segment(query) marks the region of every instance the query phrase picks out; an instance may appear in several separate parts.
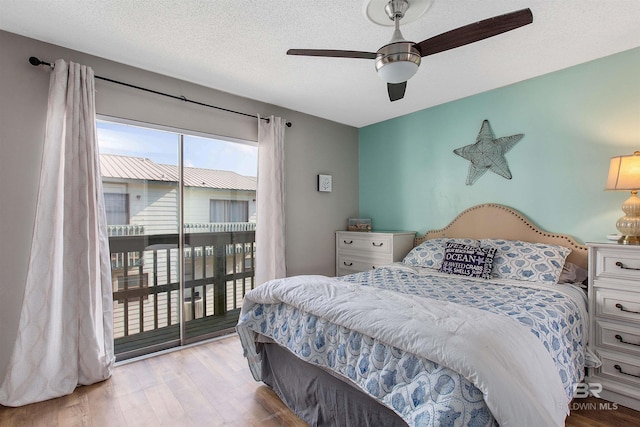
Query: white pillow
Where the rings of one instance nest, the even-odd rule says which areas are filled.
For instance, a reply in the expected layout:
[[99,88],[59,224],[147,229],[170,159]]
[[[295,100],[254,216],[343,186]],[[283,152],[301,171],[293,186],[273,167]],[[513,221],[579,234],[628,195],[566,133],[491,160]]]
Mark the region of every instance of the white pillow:
[[437,238],[425,241],[411,250],[403,260],[403,263],[410,266],[425,267],[435,269],[440,269],[444,256],[445,249],[448,242],[463,244],[469,246],[480,247],[480,241],[475,239],[457,238]]
[[559,278],[558,283],[563,284],[571,284],[576,283],[581,284],[587,279],[588,275],[588,271],[581,267],[568,261],[564,264],[562,272]]
[[568,255],[572,249],[557,245],[498,239],[482,239],[480,243],[481,247],[491,247],[496,248],[493,264],[492,276],[494,277],[536,282],[557,283]]

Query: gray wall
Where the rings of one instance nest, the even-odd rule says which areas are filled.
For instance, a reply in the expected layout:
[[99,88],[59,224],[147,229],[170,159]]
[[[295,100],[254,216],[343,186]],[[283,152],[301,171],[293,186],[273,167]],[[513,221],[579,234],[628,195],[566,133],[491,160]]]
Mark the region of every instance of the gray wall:
[[[46,116],[49,73],[28,63],[29,55],[51,62],[61,58],[91,66],[96,74],[239,111],[267,116],[272,114],[286,118],[294,124],[285,131],[286,227],[287,238],[286,261],[289,275],[306,274],[334,275],[334,231],[345,227],[346,218],[358,215],[358,129],[282,108],[214,90],[6,32],[0,32],[0,181],[0,295],[0,379],[4,376],[15,338],[23,295],[34,220]],[[197,106],[96,80],[97,113],[228,137],[257,140],[257,125],[254,119]],[[315,190],[317,173],[333,174],[333,193],[320,193]]]

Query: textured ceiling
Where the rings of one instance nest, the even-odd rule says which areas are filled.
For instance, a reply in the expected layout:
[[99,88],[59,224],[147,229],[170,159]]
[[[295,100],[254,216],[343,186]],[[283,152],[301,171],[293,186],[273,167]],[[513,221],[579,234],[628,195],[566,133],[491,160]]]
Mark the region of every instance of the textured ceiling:
[[0,0],[0,29],[232,93],[358,127],[374,123],[640,46],[640,0],[436,0],[423,16],[401,27],[405,38],[415,42],[473,22],[527,7],[533,11],[534,23],[483,41],[424,58],[418,72],[408,83],[405,99],[389,103],[385,83],[376,76],[374,60],[285,56],[288,48],[331,49],[375,51],[391,38],[392,28],[376,25],[365,19],[362,0],[180,0]]

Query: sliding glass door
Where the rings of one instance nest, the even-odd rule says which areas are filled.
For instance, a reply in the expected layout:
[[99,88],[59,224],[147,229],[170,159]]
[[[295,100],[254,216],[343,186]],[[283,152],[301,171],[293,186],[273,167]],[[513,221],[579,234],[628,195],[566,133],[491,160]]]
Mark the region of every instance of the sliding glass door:
[[253,266],[255,262],[255,192],[257,161],[257,146],[243,141],[229,141],[119,122],[99,121],[98,129],[103,189],[109,228],[114,306],[114,329],[116,354],[119,360],[195,341],[224,333],[235,326],[244,293],[253,288]]
[[185,246],[184,270],[185,284],[185,320],[184,339],[186,343],[216,335],[235,327],[244,294],[254,286],[256,199],[257,146],[245,143],[193,136],[184,136],[183,157],[184,242]]

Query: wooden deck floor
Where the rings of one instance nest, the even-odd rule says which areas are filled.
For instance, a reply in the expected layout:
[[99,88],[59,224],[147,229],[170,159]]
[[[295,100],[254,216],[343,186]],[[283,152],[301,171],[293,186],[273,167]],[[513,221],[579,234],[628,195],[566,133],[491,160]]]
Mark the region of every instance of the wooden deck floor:
[[[192,426],[293,426],[307,426],[285,407],[275,394],[252,378],[242,353],[238,338],[234,336],[118,366],[111,379],[95,385],[79,387],[72,395],[18,408],[0,407],[0,427],[47,426],[51,427],[86,426],[100,427],[123,426],[169,426],[173,427]],[[616,411],[591,410],[587,409],[573,412],[565,424],[571,427],[640,426],[640,413],[620,406]],[[601,402],[593,399],[582,399],[581,401]]]

